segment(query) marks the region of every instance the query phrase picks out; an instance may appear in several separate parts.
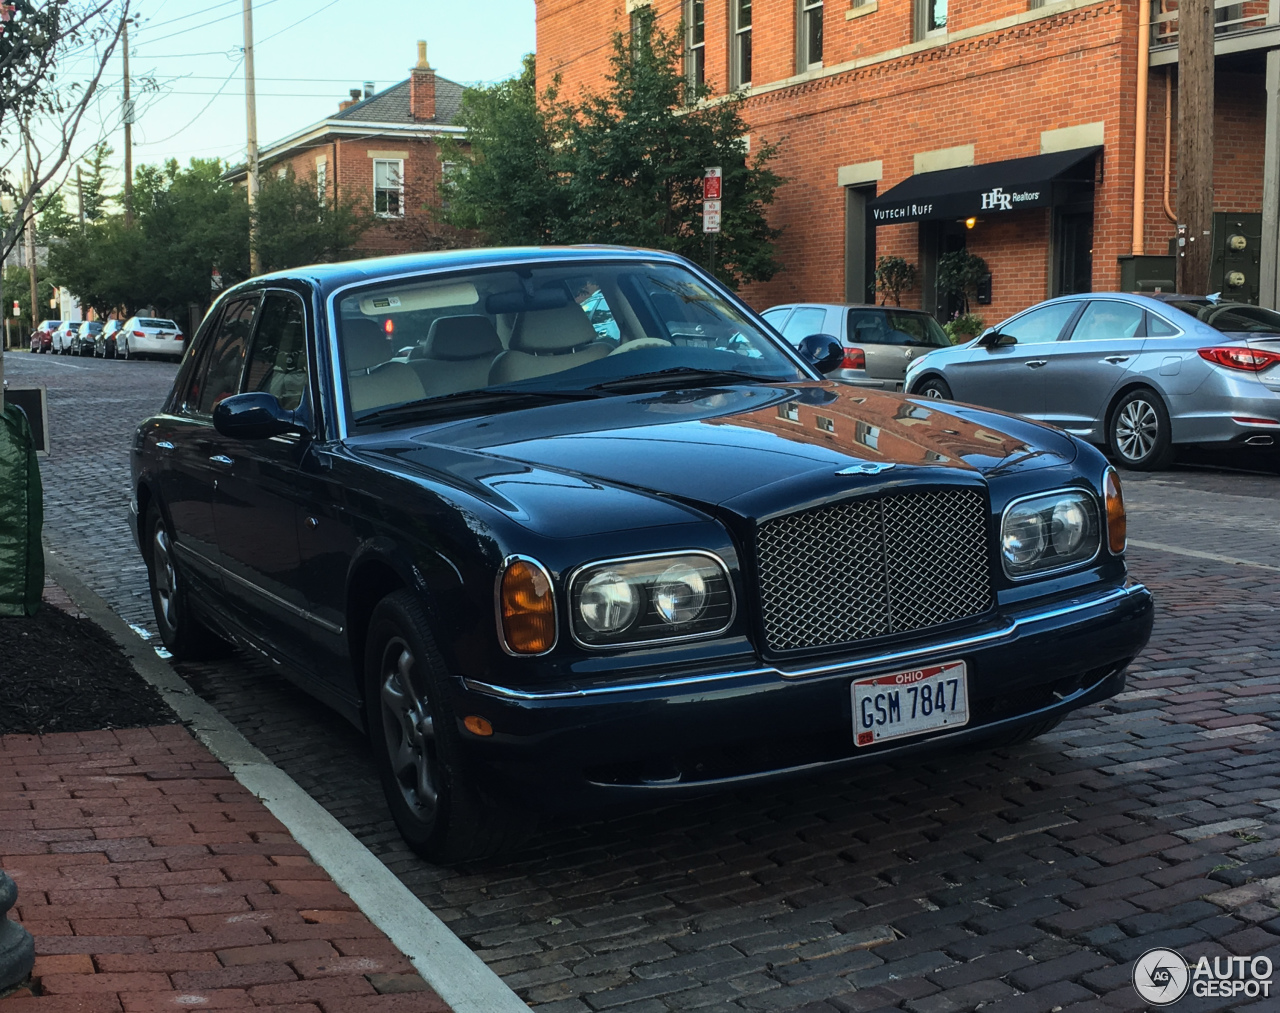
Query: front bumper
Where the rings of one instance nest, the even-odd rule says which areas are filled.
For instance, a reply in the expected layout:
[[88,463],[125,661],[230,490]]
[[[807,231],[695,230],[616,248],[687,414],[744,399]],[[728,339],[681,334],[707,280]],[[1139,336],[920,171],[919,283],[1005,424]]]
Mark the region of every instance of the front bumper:
[[[899,649],[794,671],[763,665],[742,670],[677,674],[665,679],[584,689],[570,687],[524,690],[461,679],[459,713],[487,717],[496,731],[491,738],[464,737],[468,763],[496,791],[515,791],[521,799],[548,807],[705,793],[709,789],[837,768],[982,738],[1000,730],[1055,717],[1114,695],[1123,688],[1125,668],[1145,645],[1152,629],[1153,602],[1145,586],[1134,583],[1020,609],[965,635],[919,641]],[[966,727],[862,748],[853,745],[852,680],[959,659],[968,663],[970,719]]]

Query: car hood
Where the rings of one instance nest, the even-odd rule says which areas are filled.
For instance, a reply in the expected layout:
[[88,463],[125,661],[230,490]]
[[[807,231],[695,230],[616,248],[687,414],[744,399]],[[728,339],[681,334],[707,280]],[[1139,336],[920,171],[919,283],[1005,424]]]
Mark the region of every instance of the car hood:
[[976,407],[876,392],[831,382],[788,386],[730,386],[647,393],[548,405],[356,438],[351,448],[393,458],[402,466],[490,489],[500,480],[509,496],[512,472],[540,471],[596,486],[601,483],[760,517],[776,509],[795,509],[797,496],[815,501],[847,493],[858,485],[929,481],[930,472],[939,482],[981,482],[983,477],[1071,463],[1077,444],[1060,431]]

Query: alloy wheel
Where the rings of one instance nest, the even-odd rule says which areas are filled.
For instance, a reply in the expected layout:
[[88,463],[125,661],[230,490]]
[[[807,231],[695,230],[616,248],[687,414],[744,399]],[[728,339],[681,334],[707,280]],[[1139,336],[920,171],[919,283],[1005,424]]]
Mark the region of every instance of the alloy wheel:
[[415,660],[411,647],[401,637],[392,637],[383,649],[379,682],[386,749],[393,775],[406,804],[424,820],[432,820],[438,804],[437,759],[434,723],[427,701],[419,696],[413,688],[412,674]]
[[1122,456],[1128,461],[1141,461],[1151,454],[1159,435],[1159,418],[1154,407],[1145,399],[1135,398],[1124,405],[1118,414],[1115,423],[1115,435],[1117,448]]
[[176,608],[177,577],[167,532],[162,524],[156,524],[153,537],[153,578],[156,594],[164,621],[170,629],[176,628],[177,619]]
[[943,399],[940,391],[935,386],[928,386],[924,392],[924,396],[928,399]]

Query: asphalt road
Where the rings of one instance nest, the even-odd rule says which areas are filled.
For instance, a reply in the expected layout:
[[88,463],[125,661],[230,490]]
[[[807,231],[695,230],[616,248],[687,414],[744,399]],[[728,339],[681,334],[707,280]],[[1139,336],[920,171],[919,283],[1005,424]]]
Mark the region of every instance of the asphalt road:
[[[1133,959],[1154,945],[1174,946],[1186,957],[1267,954],[1280,966],[1280,760],[1274,751],[1280,695],[1280,477],[1198,464],[1153,476],[1126,475],[1134,575],[1151,586],[1160,604],[1155,634],[1120,698],[1082,712],[1036,742],[1000,752],[968,752],[805,781],[611,820],[571,819],[543,828],[519,854],[455,871],[428,866],[405,849],[391,824],[358,733],[248,657],[178,669],[184,677],[348,827],[540,1013],[792,1010],[826,1013],[891,1009],[936,1013],[980,1008],[1008,1013],[1087,1013],[1144,1006],[1128,981]],[[9,381],[48,385],[53,451],[44,462],[47,541],[120,615],[153,631],[141,562],[123,523],[128,500],[127,449],[134,424],[160,404],[174,373],[173,365],[22,355],[5,356]],[[1250,999],[1187,999],[1174,1010],[1275,1006]]]

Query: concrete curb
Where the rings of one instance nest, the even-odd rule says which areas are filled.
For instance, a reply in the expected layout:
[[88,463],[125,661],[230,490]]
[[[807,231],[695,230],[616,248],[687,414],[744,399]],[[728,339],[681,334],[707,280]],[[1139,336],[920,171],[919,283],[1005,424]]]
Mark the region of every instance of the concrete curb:
[[154,686],[195,737],[228,768],[235,779],[260,799],[359,908],[401,950],[422,977],[456,1013],[527,1013],[528,1007],[504,982],[340,823],[245,738],[215,708],[198,697],[169,664],[72,571],[56,550],[46,544],[46,570],[85,614],[114,638],[142,678]]

